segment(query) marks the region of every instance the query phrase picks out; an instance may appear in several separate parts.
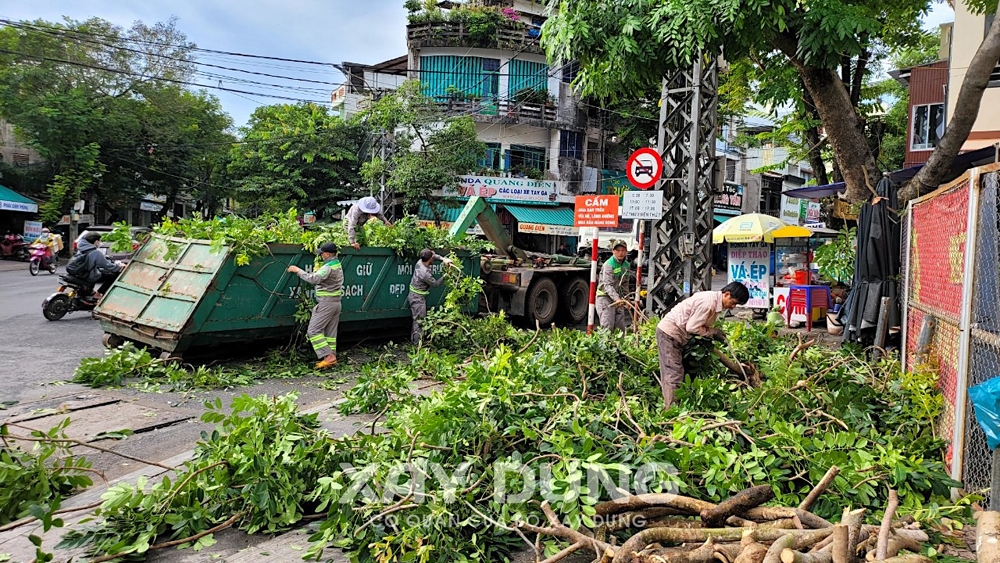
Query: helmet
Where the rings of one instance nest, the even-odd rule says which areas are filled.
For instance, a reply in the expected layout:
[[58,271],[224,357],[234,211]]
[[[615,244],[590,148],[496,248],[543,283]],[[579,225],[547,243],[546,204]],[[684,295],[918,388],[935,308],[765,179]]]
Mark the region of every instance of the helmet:
[[623,247],[627,249],[627,245],[625,241],[620,239],[616,239],[611,241],[611,246],[612,250],[616,250],[619,246]]
[[45,234],[50,233],[50,230],[47,228],[43,228],[41,231],[41,233]]
[[332,242],[327,242],[320,246],[319,251],[321,253],[326,253],[337,254],[339,249],[337,245]]

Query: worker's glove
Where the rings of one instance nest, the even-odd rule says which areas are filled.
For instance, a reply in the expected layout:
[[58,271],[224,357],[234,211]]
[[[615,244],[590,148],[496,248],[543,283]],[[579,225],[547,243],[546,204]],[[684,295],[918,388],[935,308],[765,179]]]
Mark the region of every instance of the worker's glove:
[[713,340],[722,343],[726,343],[726,335],[721,329],[715,328],[710,331],[708,336]]
[[453,262],[451,259],[445,258],[443,260],[444,265],[449,266],[453,266]]

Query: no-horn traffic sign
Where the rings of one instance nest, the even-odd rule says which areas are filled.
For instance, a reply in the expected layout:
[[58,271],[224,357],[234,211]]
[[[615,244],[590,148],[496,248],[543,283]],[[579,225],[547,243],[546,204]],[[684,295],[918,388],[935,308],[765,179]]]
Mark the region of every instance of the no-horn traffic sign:
[[636,150],[629,158],[627,164],[627,176],[631,184],[637,188],[645,190],[653,187],[660,178],[662,173],[663,165],[662,160],[659,154],[655,149],[646,147]]

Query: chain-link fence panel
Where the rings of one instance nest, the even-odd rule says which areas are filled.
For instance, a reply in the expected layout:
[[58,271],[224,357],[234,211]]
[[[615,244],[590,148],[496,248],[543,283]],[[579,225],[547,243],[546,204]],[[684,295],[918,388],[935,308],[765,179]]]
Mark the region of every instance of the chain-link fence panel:
[[939,375],[939,385],[945,397],[945,409],[939,421],[939,435],[948,442],[947,461],[950,465],[954,453],[952,444],[956,426],[963,423],[955,419],[958,381],[960,320],[964,269],[965,239],[969,200],[969,183],[965,182],[933,197],[912,205],[912,216],[907,243],[909,250],[906,279],[907,311],[907,365],[909,369],[936,369]]
[[[1000,283],[998,279],[998,239],[1000,235],[1000,199],[998,195],[998,172],[991,172],[981,176],[975,246],[975,272],[969,330],[970,346],[968,386],[972,387],[1000,375]],[[971,402],[966,405],[964,451],[962,479],[967,492],[979,492],[990,489],[992,451],[988,448],[985,435],[976,420]],[[988,497],[982,503],[988,506]],[[997,507],[987,507],[993,511]]]

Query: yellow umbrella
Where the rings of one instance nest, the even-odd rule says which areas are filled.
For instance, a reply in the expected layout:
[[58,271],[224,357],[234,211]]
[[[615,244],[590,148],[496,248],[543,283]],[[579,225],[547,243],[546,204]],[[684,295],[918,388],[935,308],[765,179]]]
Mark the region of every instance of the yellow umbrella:
[[795,225],[790,225],[778,229],[772,232],[771,233],[771,237],[775,239],[782,238],[810,238],[814,233],[808,228]]
[[713,244],[720,244],[724,242],[742,243],[747,242],[762,242],[772,243],[774,239],[773,232],[788,225],[776,218],[768,215],[754,213],[734,217],[724,222],[713,230]]

